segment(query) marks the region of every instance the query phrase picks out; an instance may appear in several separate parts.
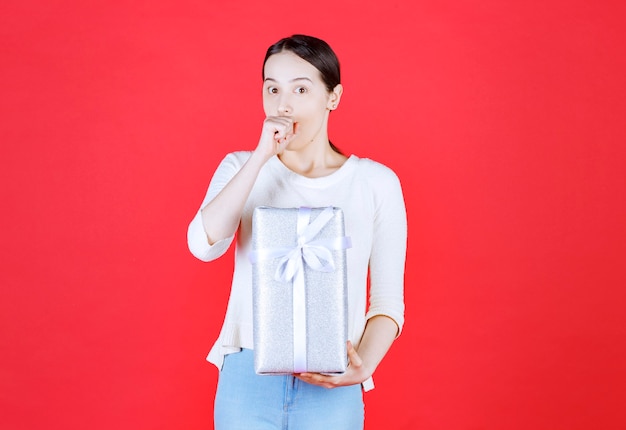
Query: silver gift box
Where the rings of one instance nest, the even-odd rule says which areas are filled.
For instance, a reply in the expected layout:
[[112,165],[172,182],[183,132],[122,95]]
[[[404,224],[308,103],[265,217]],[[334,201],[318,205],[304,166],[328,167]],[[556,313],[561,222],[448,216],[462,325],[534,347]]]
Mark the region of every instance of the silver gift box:
[[[345,237],[343,211],[339,208],[282,208],[258,207],[254,210],[252,224],[252,250],[251,255],[253,278],[254,356],[256,374],[290,374],[304,371],[331,374],[339,374],[345,371],[347,366],[347,285],[346,248],[350,248],[350,239]],[[312,266],[301,255],[310,255],[311,250],[330,256],[334,267],[315,268],[318,255],[312,256]],[[280,279],[279,272],[297,272],[301,270],[292,280]],[[301,233],[304,228],[310,236],[313,228],[315,236],[306,238]]]

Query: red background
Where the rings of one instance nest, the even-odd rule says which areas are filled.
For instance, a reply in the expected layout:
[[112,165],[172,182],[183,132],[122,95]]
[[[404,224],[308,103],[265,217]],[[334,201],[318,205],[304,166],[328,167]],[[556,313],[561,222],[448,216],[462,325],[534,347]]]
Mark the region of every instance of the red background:
[[0,12],[0,81],[2,242],[0,284],[0,427],[4,429],[210,429],[217,369],[203,360],[222,323],[232,268],[232,253],[210,265],[196,261],[186,249],[186,230],[218,162],[227,151],[254,148],[262,120],[260,67],[266,47],[278,39],[298,31],[329,40],[342,61],[345,95],[331,122],[331,139],[348,153],[376,159],[392,167],[402,179],[409,217],[405,329],[376,374],[377,389],[366,394],[366,429],[551,429],[626,429],[625,210],[626,165],[624,11],[620,1],[391,1],[243,2],[155,1],[3,1]]

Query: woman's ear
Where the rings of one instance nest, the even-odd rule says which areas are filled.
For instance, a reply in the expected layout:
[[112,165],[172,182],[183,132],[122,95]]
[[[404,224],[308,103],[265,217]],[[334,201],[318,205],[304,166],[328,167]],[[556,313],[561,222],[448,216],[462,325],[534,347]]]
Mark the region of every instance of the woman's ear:
[[327,106],[327,109],[331,110],[335,110],[338,106],[343,92],[343,87],[341,84],[337,84],[333,90],[330,94]]

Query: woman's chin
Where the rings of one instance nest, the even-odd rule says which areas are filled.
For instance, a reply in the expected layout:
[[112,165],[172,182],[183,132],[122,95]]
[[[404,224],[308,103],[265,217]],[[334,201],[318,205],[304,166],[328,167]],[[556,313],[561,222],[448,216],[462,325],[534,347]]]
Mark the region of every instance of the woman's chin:
[[303,140],[297,137],[295,139],[288,143],[288,144],[285,149],[285,150],[290,151],[297,151],[303,147],[304,145]]

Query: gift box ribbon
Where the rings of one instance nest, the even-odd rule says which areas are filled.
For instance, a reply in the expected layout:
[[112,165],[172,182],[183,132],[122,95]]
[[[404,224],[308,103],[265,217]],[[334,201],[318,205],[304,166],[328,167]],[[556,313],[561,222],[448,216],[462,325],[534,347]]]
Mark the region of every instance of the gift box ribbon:
[[307,370],[306,317],[306,303],[304,265],[321,272],[331,272],[335,270],[332,251],[350,248],[352,243],[349,237],[341,237],[314,239],[323,228],[334,216],[333,207],[327,207],[310,223],[311,208],[305,207],[300,207],[297,216],[297,244],[292,247],[265,248],[254,250],[249,254],[250,261],[254,264],[261,260],[276,258],[281,258],[274,276],[277,281],[293,283],[293,333],[294,355],[294,373],[300,373]]

